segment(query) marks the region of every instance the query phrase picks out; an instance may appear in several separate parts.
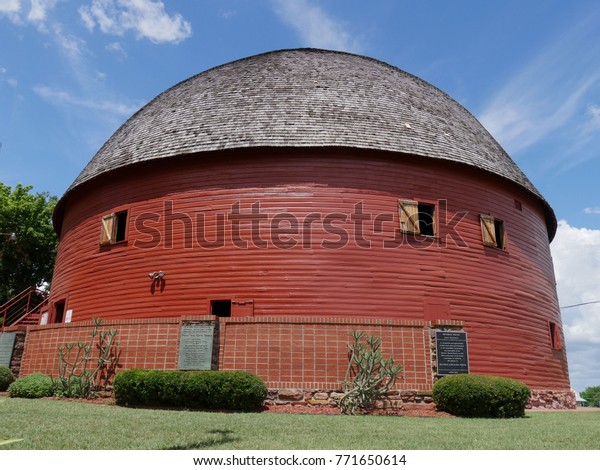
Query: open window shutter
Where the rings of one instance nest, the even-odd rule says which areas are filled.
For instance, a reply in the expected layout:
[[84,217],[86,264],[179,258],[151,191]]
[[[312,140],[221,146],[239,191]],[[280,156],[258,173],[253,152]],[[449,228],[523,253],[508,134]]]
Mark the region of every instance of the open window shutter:
[[400,200],[399,203],[400,223],[400,227],[403,232],[410,233],[419,234],[418,202],[410,200]]
[[495,231],[494,218],[484,215],[480,215],[483,242],[484,246],[497,247],[496,233]]
[[100,242],[101,245],[112,244],[115,240],[116,217],[115,213],[104,216],[102,219]]
[[562,341],[560,329],[557,324],[554,324],[552,330],[551,328],[551,332],[553,335],[553,348],[558,350],[562,349]]

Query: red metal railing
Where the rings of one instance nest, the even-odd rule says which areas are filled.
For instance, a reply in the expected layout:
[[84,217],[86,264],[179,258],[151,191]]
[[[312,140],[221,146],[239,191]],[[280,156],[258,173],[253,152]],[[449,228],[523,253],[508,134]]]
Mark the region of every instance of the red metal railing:
[[40,309],[47,303],[49,293],[34,286],[26,289],[8,301],[4,304],[0,306],[0,332],[3,332],[5,327],[20,324],[37,324],[39,320]]

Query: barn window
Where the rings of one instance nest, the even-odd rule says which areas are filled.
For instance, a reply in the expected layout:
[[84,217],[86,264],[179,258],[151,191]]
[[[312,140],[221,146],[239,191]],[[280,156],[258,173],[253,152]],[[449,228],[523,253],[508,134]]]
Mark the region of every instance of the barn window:
[[412,200],[399,200],[400,227],[403,232],[426,236],[435,236],[435,206],[431,204],[427,204]]
[[501,249],[505,249],[505,235],[504,222],[487,215],[480,215],[483,243],[485,246],[497,248]]
[[225,300],[211,300],[211,314],[216,316],[223,317],[231,317],[231,305],[232,303],[230,299]]
[[102,219],[100,242],[101,245],[108,245],[118,243],[126,240],[126,232],[128,211],[122,211],[106,215]]
[[553,322],[549,322],[549,330],[551,342],[552,349],[558,350],[562,350],[562,340],[559,326]]

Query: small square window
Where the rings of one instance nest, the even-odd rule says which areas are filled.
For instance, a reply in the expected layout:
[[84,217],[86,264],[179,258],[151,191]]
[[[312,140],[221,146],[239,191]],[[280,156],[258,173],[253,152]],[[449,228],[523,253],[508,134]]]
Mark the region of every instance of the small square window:
[[486,215],[481,215],[480,218],[482,233],[483,245],[501,249],[505,249],[505,233],[504,222],[502,221]]
[[225,300],[211,300],[210,302],[211,310],[211,314],[220,317],[231,317],[231,308],[232,302],[230,298]]
[[400,227],[402,232],[425,236],[435,236],[436,229],[435,224],[435,206],[431,204],[427,204],[412,200],[399,200]]
[[109,214],[103,217],[102,220],[100,242],[101,245],[109,245],[124,241],[126,240],[127,219],[128,215],[128,211],[120,211],[120,212]]

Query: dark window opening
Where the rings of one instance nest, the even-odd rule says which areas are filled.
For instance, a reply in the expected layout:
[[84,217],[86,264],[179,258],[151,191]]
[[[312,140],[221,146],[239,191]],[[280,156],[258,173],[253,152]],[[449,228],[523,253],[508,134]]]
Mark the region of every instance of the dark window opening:
[[434,206],[433,205],[418,203],[418,216],[419,224],[418,222],[419,231],[420,235],[427,236],[435,236],[434,210]]
[[64,318],[65,306],[65,301],[60,301],[55,303],[54,308],[55,306],[55,316],[54,323],[62,323]]
[[550,331],[551,345],[552,349],[558,350],[562,349],[562,340],[560,332],[560,329],[556,323],[550,321],[549,326]]
[[126,237],[127,211],[116,213],[116,225],[115,242],[125,241]]
[[231,300],[229,299],[227,300],[211,300],[211,314],[216,316],[223,317],[231,317]]
[[502,249],[504,248],[504,226],[503,222],[498,220],[494,220],[494,227],[496,234],[496,247]]
[[522,211],[522,203],[518,200],[515,199],[514,201],[515,207],[517,210]]

